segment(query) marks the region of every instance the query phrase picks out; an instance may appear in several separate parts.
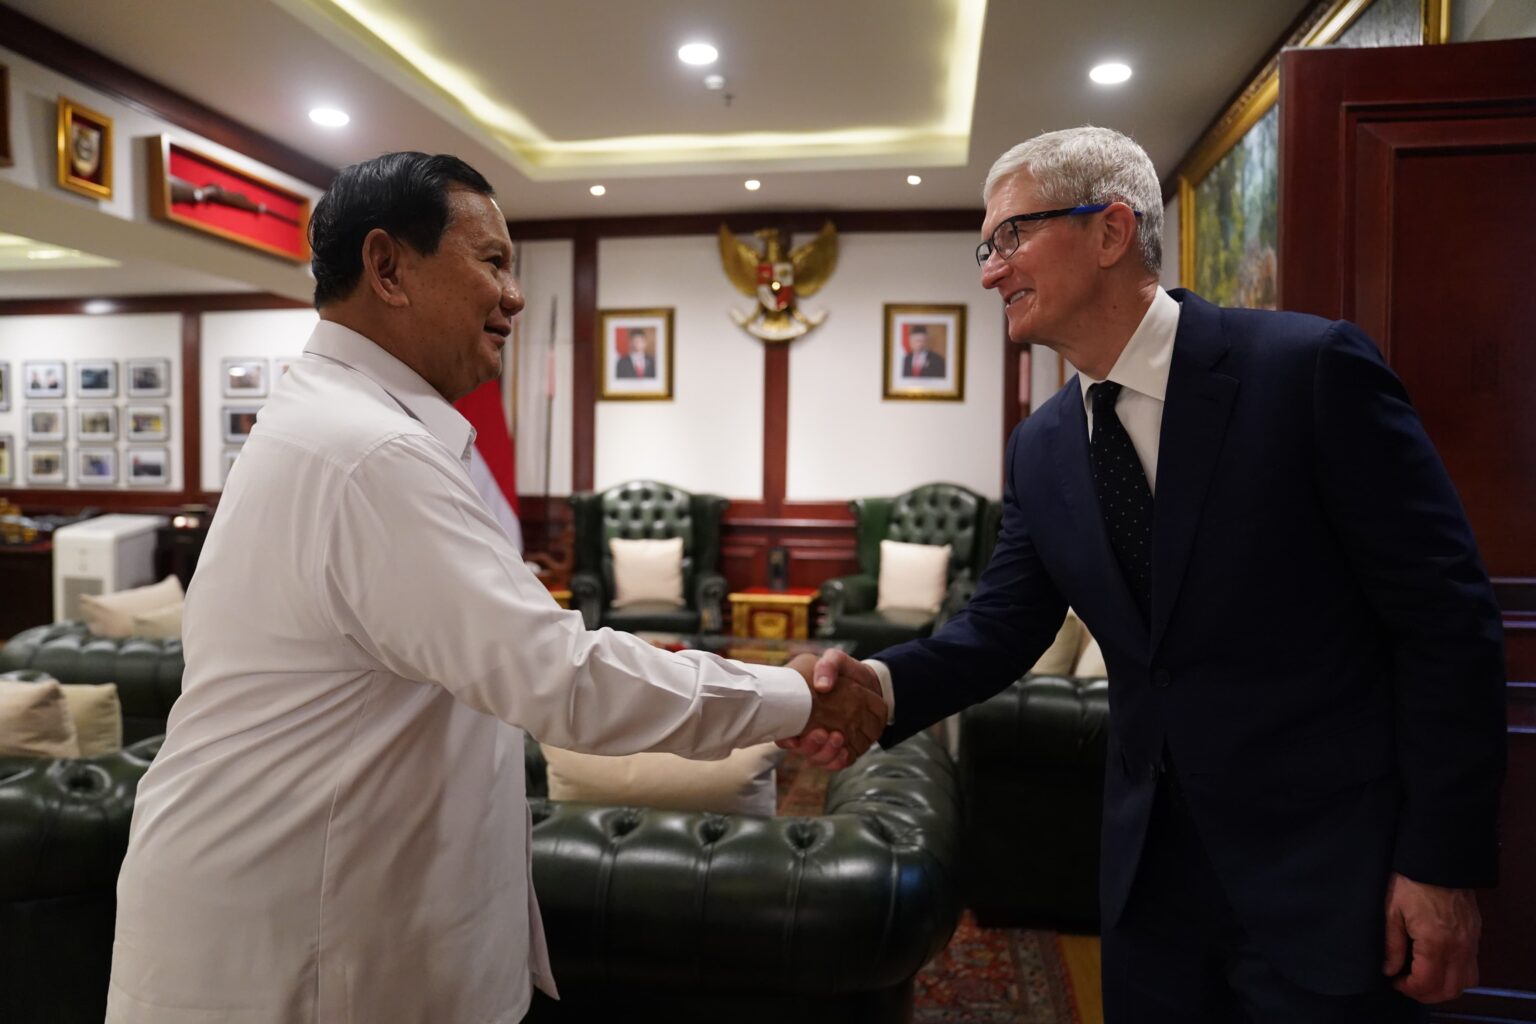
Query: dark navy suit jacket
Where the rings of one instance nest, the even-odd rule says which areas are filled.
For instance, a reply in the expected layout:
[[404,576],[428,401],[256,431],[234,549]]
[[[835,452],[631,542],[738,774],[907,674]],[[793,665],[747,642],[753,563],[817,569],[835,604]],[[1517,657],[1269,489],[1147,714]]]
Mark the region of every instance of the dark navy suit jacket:
[[1002,536],[967,608],[933,636],[876,654],[892,671],[896,718],[882,741],[887,745],[1001,689],[1027,671],[1053,638],[1070,604],[1103,648],[1110,675],[1111,716],[1104,813],[1101,906],[1105,926],[1119,919],[1136,872],[1162,757],[1172,763],[1225,894],[1250,935],[1283,974],[1315,991],[1345,993],[1379,985],[1388,872],[1453,888],[1489,885],[1496,879],[1498,797],[1504,769],[1504,675],[1501,620],[1461,504],[1402,386],[1368,337],[1352,324],[1294,314],[1218,308],[1183,290],[1171,294],[1182,305],[1164,407],[1156,478],[1150,623],[1140,614],[1108,543],[1090,476],[1086,418],[1076,378],[1018,427],[1008,443]]

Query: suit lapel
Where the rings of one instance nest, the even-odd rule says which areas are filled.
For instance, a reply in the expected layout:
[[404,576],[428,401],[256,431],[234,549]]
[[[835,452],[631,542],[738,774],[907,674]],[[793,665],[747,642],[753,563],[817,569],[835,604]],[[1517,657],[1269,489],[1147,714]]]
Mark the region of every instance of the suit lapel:
[[1220,327],[1220,310],[1182,289],[1171,294],[1182,304],[1171,363],[1160,436],[1154,514],[1152,563],[1151,638],[1153,652],[1165,631],[1179,592],[1208,488],[1218,460],[1240,381],[1215,369],[1228,349]]

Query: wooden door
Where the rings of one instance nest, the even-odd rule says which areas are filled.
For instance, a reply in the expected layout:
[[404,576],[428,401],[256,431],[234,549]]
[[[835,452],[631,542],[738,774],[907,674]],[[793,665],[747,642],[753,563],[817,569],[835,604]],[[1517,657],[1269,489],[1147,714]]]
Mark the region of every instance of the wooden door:
[[1504,796],[1504,841],[1500,887],[1481,898],[1485,924],[1479,988],[1441,1010],[1486,1019],[1536,1021],[1536,39],[1503,42],[1365,50],[1292,50],[1281,56],[1280,307],[1353,320],[1370,333],[1404,382],[1458,488],[1505,613],[1509,676],[1509,770]]

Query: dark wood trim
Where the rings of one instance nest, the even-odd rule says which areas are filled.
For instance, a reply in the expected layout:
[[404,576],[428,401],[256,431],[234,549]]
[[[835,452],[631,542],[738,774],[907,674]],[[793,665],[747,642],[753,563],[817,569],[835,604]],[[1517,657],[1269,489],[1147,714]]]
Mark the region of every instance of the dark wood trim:
[[87,508],[97,508],[110,512],[125,511],[148,512],[172,515],[181,511],[182,506],[189,504],[215,504],[218,495],[183,490],[177,491],[10,488],[0,490],[0,497],[14,503],[30,514],[68,514]]
[[594,487],[596,374],[595,343],[597,328],[597,236],[588,234],[575,239],[573,258],[572,329],[573,360],[572,413],[572,491],[590,490]]
[[1503,577],[1492,580],[1495,596],[1501,608],[1507,616],[1523,617],[1536,615],[1536,578]]
[[161,118],[319,188],[326,188],[336,174],[336,169],[118,63],[7,6],[0,4],[0,37],[9,49],[149,114]]
[[203,490],[201,476],[201,312],[187,311],[182,314],[182,340],[181,353],[182,375],[182,436],[183,492],[199,492]]
[[43,315],[105,315],[151,313],[199,313],[227,311],[308,308],[310,303],[267,293],[212,293],[183,295],[157,295],[88,299],[73,298],[59,299],[22,299],[0,300],[0,316]]
[[777,516],[782,512],[787,482],[787,453],[790,343],[776,344],[764,343],[764,395],[762,455],[763,461],[762,498],[771,516]]
[[509,232],[515,241],[558,239],[651,237],[656,236],[715,235],[723,222],[731,231],[745,234],[763,226],[767,219],[782,231],[805,233],[817,231],[829,219],[843,233],[978,231],[985,213],[982,207],[962,209],[892,210],[728,211],[702,214],[508,221]]

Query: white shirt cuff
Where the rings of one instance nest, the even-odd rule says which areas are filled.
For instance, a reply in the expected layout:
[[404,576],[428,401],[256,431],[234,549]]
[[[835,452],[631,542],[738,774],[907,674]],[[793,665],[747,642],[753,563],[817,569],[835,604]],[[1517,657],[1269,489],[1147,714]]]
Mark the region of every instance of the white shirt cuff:
[[888,711],[886,725],[894,723],[894,696],[892,679],[889,668],[883,662],[873,659],[866,659],[863,663],[874,671],[880,683],[883,698]]

